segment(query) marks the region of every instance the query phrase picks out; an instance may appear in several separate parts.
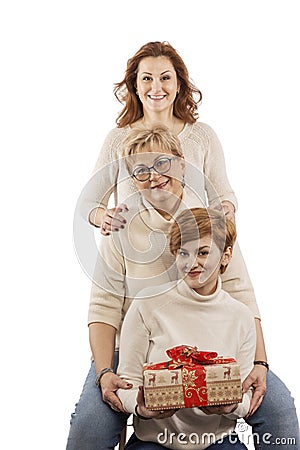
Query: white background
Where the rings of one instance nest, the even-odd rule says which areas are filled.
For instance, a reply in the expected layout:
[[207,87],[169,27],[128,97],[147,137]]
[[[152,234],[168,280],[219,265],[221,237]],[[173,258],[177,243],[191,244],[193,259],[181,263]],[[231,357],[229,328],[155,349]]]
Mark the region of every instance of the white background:
[[288,0],[218,0],[176,2],[100,1],[11,1],[2,2],[0,14],[1,67],[1,246],[2,266],[1,297],[1,424],[0,447],[5,449],[58,450],[65,448],[70,415],[79,396],[89,365],[90,356],[86,323],[90,282],[78,263],[73,246],[72,223],[76,201],[92,170],[104,138],[112,127],[120,106],[112,95],[113,84],[123,78],[127,60],[145,43],[152,40],[168,40],[181,54],[195,83],[204,93],[199,117],[215,129],[223,145],[229,178],[239,200],[238,223],[239,240],[258,297],[270,366],[283,379],[294,395],[299,411],[300,399],[298,364],[299,321],[296,311],[299,301],[299,168],[297,160],[299,149],[299,113],[300,93],[298,1]]

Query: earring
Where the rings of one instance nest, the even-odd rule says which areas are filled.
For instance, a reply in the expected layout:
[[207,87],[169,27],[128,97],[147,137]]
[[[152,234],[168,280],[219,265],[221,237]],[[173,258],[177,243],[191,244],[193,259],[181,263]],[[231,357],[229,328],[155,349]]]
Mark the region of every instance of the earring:
[[138,90],[137,92],[136,90],[136,95],[139,96]]
[[182,183],[181,181],[182,188],[184,188],[186,184],[185,182],[185,178],[183,175],[182,179]]

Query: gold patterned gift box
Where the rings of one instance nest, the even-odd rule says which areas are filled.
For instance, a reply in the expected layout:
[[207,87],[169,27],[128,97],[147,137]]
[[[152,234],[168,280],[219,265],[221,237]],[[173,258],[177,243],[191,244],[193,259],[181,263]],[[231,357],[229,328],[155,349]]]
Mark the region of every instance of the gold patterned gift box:
[[242,386],[239,366],[234,358],[228,358],[218,357],[216,352],[208,352],[198,351],[196,347],[182,345],[165,351],[171,360],[160,363],[152,364],[146,364],[143,371],[145,404],[148,409],[153,410],[160,410],[178,408],[186,408],[229,404],[242,402]]

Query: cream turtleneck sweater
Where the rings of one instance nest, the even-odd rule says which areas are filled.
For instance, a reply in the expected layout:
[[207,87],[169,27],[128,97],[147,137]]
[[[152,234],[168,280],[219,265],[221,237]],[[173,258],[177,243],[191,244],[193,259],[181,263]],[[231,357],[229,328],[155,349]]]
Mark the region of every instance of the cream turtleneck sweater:
[[[241,368],[241,378],[244,379],[252,369],[256,344],[254,319],[249,309],[231,297],[222,288],[220,278],[216,292],[208,296],[202,296],[190,289],[184,281],[171,282],[162,287],[145,289],[140,293],[139,298],[133,301],[124,321],[121,334],[120,360],[118,374],[133,384],[132,390],[119,390],[118,395],[128,413],[134,413],[138,386],[143,385],[142,372],[144,363],[164,361],[168,359],[165,353],[166,349],[182,344],[196,346],[201,350],[216,351],[221,355],[235,357]],[[249,409],[251,394],[245,393],[242,402],[234,412],[228,415],[206,415],[197,408],[182,409],[170,418],[166,419],[144,421],[134,417],[135,433],[141,440],[156,442],[159,435],[159,443],[168,448],[181,449],[179,432],[186,435],[185,449],[202,449],[213,443],[201,440],[211,432],[217,441],[226,434],[232,433],[235,427],[237,418],[245,416]],[[197,435],[200,443],[195,444]]]
[[[177,274],[174,257],[169,250],[167,238],[168,232],[173,220],[165,220],[138,192],[127,200],[129,211],[126,215],[126,228],[101,239],[98,258],[96,263],[91,291],[88,319],[88,323],[101,322],[108,324],[116,328],[118,334],[121,328],[122,321],[133,298],[145,287],[158,286],[177,279]],[[223,289],[232,296],[248,306],[255,317],[260,317],[250,279],[237,242],[234,247],[232,259],[225,273],[221,276]],[[178,215],[183,209],[196,206],[200,207],[204,205],[199,197],[185,187],[182,201],[174,216]]]

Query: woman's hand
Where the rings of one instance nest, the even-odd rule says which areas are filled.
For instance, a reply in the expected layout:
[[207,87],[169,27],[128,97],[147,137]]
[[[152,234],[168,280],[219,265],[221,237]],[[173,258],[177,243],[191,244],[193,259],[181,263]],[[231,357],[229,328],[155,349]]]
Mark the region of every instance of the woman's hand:
[[116,394],[116,391],[121,388],[122,389],[131,389],[133,384],[128,383],[117,375],[115,373],[107,372],[101,378],[100,382],[102,394],[103,401],[109,404],[112,409],[119,412],[126,412],[123,407],[122,403]]
[[144,387],[140,386],[138,392],[136,402],[137,400],[137,406],[136,411],[141,418],[149,419],[153,418],[158,419],[164,419],[170,417],[178,411],[178,409],[165,410],[159,411],[152,411],[147,409],[145,405],[144,395],[143,388]]
[[235,208],[233,204],[229,201],[224,201],[220,203],[223,209],[225,215],[227,219],[228,219],[235,223]]
[[213,203],[209,206],[212,208],[222,212],[226,217],[228,219],[235,223],[235,208],[233,204],[229,201],[224,201],[220,203]]
[[113,208],[107,209],[105,210],[101,227],[101,234],[105,236],[109,236],[112,231],[119,231],[120,228],[124,228],[126,223],[126,219],[120,214],[119,213],[128,211],[128,208],[126,204],[120,204]]
[[251,402],[249,411],[246,417],[252,416],[259,407],[263,400],[264,395],[266,391],[266,383],[267,369],[263,366],[259,365],[255,365],[254,367],[243,383],[243,392],[247,392],[252,386],[253,390],[253,394]]
[[199,408],[207,415],[211,415],[213,414],[220,415],[224,415],[232,413],[238,406],[238,404],[236,403],[234,404],[224,405],[220,405],[203,407]]

